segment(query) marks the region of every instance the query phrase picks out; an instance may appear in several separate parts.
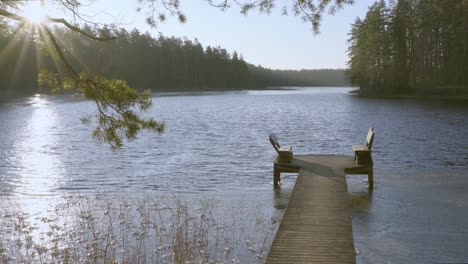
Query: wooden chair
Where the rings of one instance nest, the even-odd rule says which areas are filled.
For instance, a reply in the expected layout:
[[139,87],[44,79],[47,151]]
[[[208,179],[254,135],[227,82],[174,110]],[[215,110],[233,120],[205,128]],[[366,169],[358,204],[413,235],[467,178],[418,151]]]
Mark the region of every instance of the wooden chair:
[[371,150],[374,138],[374,133],[373,128],[370,128],[367,135],[366,140],[366,144],[364,145],[353,145],[353,150],[355,153],[355,159],[357,164],[370,165],[372,165],[373,161],[371,156],[372,150]]
[[278,154],[278,162],[281,163],[289,163],[291,162],[293,157],[292,148],[289,146],[281,146],[278,142],[277,136],[273,133],[272,132],[269,136],[269,140],[272,145]]

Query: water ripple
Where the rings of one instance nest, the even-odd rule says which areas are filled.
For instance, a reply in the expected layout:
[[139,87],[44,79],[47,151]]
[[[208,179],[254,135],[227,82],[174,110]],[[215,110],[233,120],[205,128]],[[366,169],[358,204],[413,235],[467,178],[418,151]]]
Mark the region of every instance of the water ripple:
[[3,147],[0,153],[0,193],[51,194],[57,192],[75,192],[85,190],[90,192],[127,190],[137,192],[147,190],[204,192],[208,191],[257,189],[270,191],[271,185],[272,161],[276,155],[267,139],[268,133],[275,132],[283,144],[292,145],[295,153],[328,153],[352,155],[351,145],[363,142],[368,127],[373,126],[376,131],[374,154],[376,168],[382,170],[466,170],[468,166],[468,135],[460,131],[468,131],[468,108],[460,105],[404,100],[363,99],[348,94],[342,89],[308,89],[296,91],[264,91],[234,93],[174,94],[154,97],[155,106],[148,115],[164,120],[167,125],[167,132],[161,136],[145,133],[118,152],[113,152],[106,146],[97,143],[90,138],[92,128],[79,123],[79,118],[93,109],[92,103],[58,96],[42,96],[3,103],[0,113],[0,143]]

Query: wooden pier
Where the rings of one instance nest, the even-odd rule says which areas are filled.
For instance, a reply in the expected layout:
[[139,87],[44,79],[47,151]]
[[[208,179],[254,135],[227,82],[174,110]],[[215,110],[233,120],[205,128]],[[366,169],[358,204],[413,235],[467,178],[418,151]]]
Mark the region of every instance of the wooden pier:
[[373,189],[373,168],[371,159],[369,165],[357,164],[356,157],[332,155],[297,155],[287,163],[274,161],[274,184],[277,188],[281,179],[279,175],[283,172],[299,172],[298,177],[287,207],[265,263],[355,263],[355,250],[352,229],[352,223],[350,211],[351,204],[347,189],[347,184],[345,174],[368,174],[369,190]]

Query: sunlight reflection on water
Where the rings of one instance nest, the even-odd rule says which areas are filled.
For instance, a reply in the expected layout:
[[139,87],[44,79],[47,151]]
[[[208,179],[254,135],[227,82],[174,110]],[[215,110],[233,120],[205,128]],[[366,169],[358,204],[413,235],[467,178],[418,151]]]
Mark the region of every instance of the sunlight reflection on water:
[[33,108],[31,115],[27,120],[27,127],[22,131],[23,135],[18,136],[18,142],[15,142],[14,147],[16,148],[15,152],[19,154],[19,160],[18,168],[21,168],[18,174],[24,176],[17,181],[19,181],[17,193],[25,195],[46,195],[53,191],[57,186],[58,178],[65,176],[65,171],[61,164],[60,155],[54,150],[59,143],[54,135],[57,124],[56,112],[48,106],[48,101],[37,94],[31,101],[31,105]]
[[24,128],[18,132],[12,145],[12,153],[16,156],[15,161],[15,174],[19,176],[14,179],[15,191],[16,198],[12,200],[14,204],[13,209],[26,213],[31,224],[39,228],[33,235],[38,241],[40,231],[44,231],[46,225],[39,220],[42,218],[48,218],[52,216],[53,208],[64,201],[60,195],[54,194],[61,178],[66,176],[66,171],[61,161],[61,157],[58,147],[60,143],[55,135],[58,128],[56,110],[52,103],[48,101],[46,97],[39,95],[35,95],[26,103],[31,107],[28,116],[25,120],[19,120],[24,122]]

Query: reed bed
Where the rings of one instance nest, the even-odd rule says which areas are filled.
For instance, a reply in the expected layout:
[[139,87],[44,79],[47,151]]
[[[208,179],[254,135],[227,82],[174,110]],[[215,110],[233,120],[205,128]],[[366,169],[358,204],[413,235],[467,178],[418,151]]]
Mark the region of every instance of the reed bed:
[[35,217],[29,215],[13,202],[4,202],[1,210],[2,218],[0,228],[0,263],[218,263],[260,263],[264,262],[278,225],[268,214],[263,213],[261,207],[245,207],[242,203],[227,209],[213,199],[202,199],[195,201],[180,197],[153,198],[149,196],[137,198],[125,195],[116,198],[98,194],[90,198],[70,198],[50,209],[47,216]]

